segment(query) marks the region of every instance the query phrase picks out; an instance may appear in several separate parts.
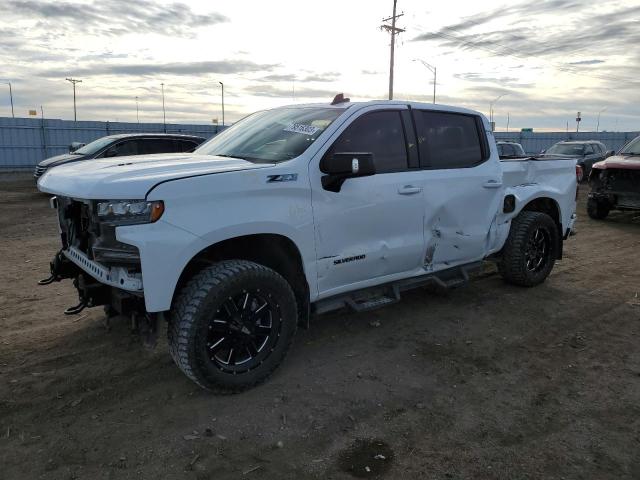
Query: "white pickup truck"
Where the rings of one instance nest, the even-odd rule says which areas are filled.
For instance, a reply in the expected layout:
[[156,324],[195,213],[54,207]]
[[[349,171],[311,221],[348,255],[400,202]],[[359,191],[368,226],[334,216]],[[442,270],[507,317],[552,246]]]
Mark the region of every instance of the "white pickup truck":
[[506,282],[524,286],[538,285],[548,276],[574,225],[577,190],[575,160],[545,158],[501,161],[487,119],[478,112],[455,107],[398,101],[354,103],[337,96],[331,104],[296,105],[253,113],[198,148],[194,153],[106,159],[57,167],[38,179],[39,190],[55,195],[51,202],[59,217],[62,247],[51,264],[51,276],[41,284],[72,277],[81,301],[66,313],[76,313],[86,306],[105,305],[108,314],[133,315],[153,333],[162,319],[168,323],[168,344],[177,366],[198,385],[213,390],[239,391],[263,381],[284,359],[298,325],[307,325],[311,315],[345,307],[360,311],[398,301],[402,291],[432,282],[447,286],[464,282],[483,260],[496,261]]

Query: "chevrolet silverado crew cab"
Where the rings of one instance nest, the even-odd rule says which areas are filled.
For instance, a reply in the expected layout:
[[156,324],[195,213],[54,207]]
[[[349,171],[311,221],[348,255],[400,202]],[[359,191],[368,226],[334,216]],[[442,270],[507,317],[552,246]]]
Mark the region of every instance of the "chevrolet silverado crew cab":
[[178,367],[199,386],[216,391],[239,391],[263,381],[284,359],[299,325],[306,326],[311,315],[345,307],[360,311],[396,302],[404,290],[433,282],[446,286],[462,283],[486,259],[496,262],[506,282],[529,287],[545,281],[574,225],[577,189],[574,159],[526,159],[499,161],[497,147],[487,119],[477,112],[455,107],[398,101],[351,102],[338,95],[331,104],[297,105],[253,113],[199,147],[194,153],[105,159],[60,166],[44,174],[38,182],[39,190],[50,194],[59,219],[62,247],[51,262],[51,276],[41,284],[70,277],[78,291],[80,303],[66,312],[76,313],[86,306],[105,305],[107,313],[138,317],[148,333],[167,322],[169,351]]

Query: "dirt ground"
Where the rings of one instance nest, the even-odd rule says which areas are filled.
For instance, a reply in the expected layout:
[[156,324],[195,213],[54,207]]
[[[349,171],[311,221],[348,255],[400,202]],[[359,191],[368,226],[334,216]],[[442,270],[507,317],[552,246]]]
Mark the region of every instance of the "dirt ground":
[[425,289],[409,292],[399,304],[365,314],[341,313],[315,318],[310,330],[301,330],[285,363],[266,384],[242,394],[219,397],[198,389],[172,364],[163,339],[155,351],[145,351],[123,318],[106,331],[101,308],[71,318],[61,313],[78,299],[69,281],[38,288],[36,281],[47,276],[48,262],[58,247],[56,223],[46,197],[36,192],[30,180],[0,181],[0,479],[345,479],[359,477],[442,479],[640,479],[640,218],[630,213],[614,213],[604,222],[586,218],[583,187],[577,234],[565,244],[565,256],[546,283],[531,290],[509,286],[492,274],[452,291]]

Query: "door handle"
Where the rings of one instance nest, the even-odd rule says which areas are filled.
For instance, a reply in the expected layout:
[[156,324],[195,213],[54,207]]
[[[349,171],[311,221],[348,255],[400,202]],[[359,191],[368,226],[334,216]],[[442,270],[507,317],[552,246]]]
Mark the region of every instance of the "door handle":
[[488,188],[498,188],[502,186],[502,181],[496,180],[488,180],[490,181],[486,181],[483,185],[483,187]]
[[411,185],[406,185],[398,189],[398,193],[402,195],[411,195],[419,193],[423,190],[421,189],[423,188]]

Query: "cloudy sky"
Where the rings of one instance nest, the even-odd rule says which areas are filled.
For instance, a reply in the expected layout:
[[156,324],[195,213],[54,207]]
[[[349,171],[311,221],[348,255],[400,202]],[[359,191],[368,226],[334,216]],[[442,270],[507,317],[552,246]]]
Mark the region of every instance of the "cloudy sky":
[[[16,116],[26,116],[29,109],[44,108],[45,117],[73,119],[72,87],[64,77],[78,77],[78,120],[136,121],[136,95],[139,99],[140,121],[162,121],[161,83],[165,84],[167,122],[208,123],[220,117],[220,80],[225,84],[226,123],[232,122],[255,110],[291,103],[328,101],[339,91],[355,100],[385,99],[388,87],[389,35],[379,29],[382,19],[391,15],[392,0],[367,0],[308,2],[301,1],[197,0],[180,2],[141,0],[0,0],[0,79],[12,81]],[[469,1],[426,2],[422,0],[398,0],[399,26],[406,29],[396,43],[395,98],[432,101],[433,74],[415,58],[437,66],[437,102],[471,107],[488,114],[491,101],[504,94],[493,106],[498,129],[512,128],[532,127],[538,130],[575,130],[575,111],[582,111],[581,130],[595,129],[598,114],[601,110],[600,130],[640,130],[640,0]],[[10,115],[8,87],[0,83],[0,115]]]

